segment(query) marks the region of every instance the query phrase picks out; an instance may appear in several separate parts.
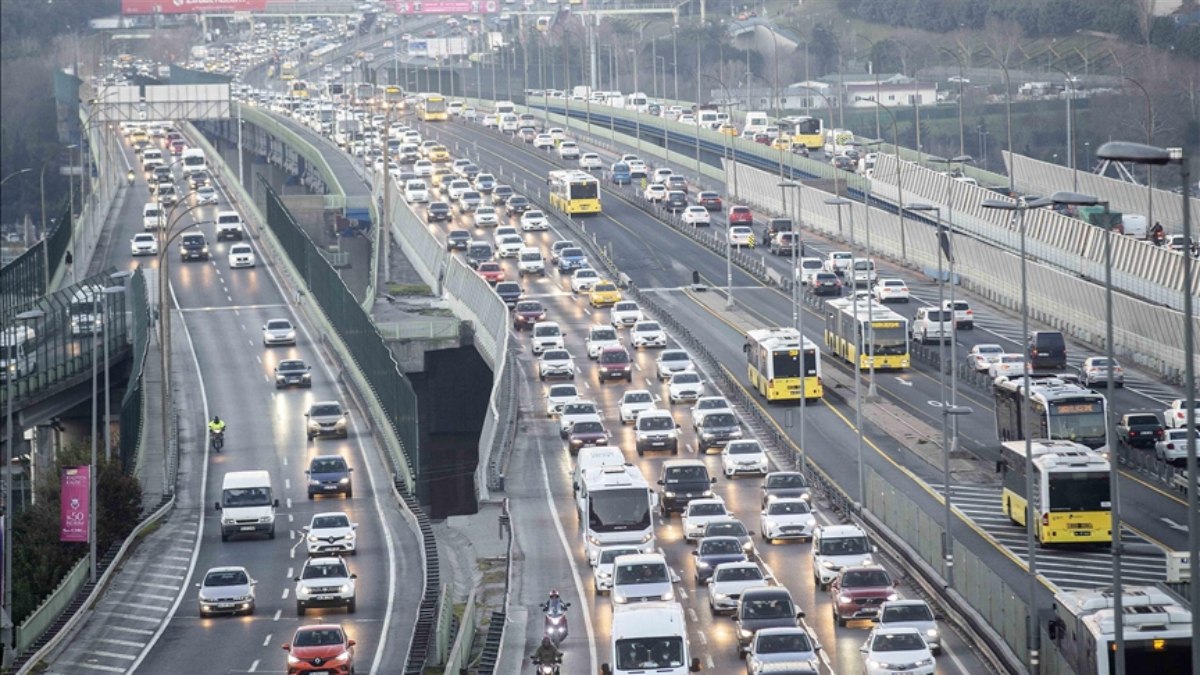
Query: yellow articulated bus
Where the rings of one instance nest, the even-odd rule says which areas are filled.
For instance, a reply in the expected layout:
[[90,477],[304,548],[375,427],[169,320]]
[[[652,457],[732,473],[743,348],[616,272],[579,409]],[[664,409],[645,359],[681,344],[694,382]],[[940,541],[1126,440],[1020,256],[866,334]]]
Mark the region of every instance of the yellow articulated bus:
[[601,212],[599,181],[595,176],[580,170],[557,170],[549,172],[548,181],[550,188],[550,202],[553,207],[567,214],[596,214]]
[[885,369],[900,370],[909,368],[911,364],[908,340],[908,322],[904,317],[881,305],[866,299],[858,299],[856,308],[852,298],[840,298],[826,303],[826,321],[824,334],[826,346],[837,356],[861,369]]
[[[1103,544],[1112,542],[1110,464],[1106,458],[1086,446],[1069,441],[1043,439],[1030,441],[1033,468],[1034,514],[1035,537],[1042,544]],[[1002,475],[1002,508],[1013,524],[1026,526],[1027,488],[1025,441],[1010,441],[1002,444],[1000,468]]]
[[417,106],[417,117],[424,121],[445,121],[449,119],[447,99],[439,94],[428,93],[420,95]]
[[816,151],[822,149],[825,143],[823,122],[820,117],[800,116],[783,117],[779,122],[780,137],[789,138],[792,144],[805,146],[811,151]]
[[302,80],[293,80],[290,85],[289,92],[289,96],[292,98],[309,98],[309,88],[307,83]]
[[823,387],[821,375],[820,351],[814,342],[805,338],[794,328],[775,327],[747,331],[744,348],[747,355],[749,379],[752,387],[768,401],[784,401],[799,400],[802,396],[807,399],[817,399],[823,397]]

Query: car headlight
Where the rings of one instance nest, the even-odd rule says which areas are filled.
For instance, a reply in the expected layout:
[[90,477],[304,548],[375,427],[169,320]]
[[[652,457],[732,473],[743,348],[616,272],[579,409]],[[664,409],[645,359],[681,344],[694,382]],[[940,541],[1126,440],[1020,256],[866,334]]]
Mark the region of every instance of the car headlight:
[[718,592],[714,592],[712,597],[716,600],[724,600],[728,598],[727,594],[722,593]]
[[624,595],[615,595],[612,600],[617,604],[626,604],[628,600]]
[[753,631],[748,630],[744,629],[739,629],[739,636],[744,639],[750,639],[753,635]]
[[642,536],[641,541],[642,543],[646,543],[652,540],[654,536],[652,532],[647,532]]
[[676,493],[672,491],[665,491],[664,493],[664,497],[669,498],[674,498],[676,497]]
[[307,539],[309,543],[319,543],[319,540],[320,541],[318,537],[314,535],[309,535]]
[[670,601],[674,599],[673,592],[669,590],[663,593],[659,598],[663,601]]
[[744,551],[752,551],[754,546],[752,541],[747,541],[743,543],[742,547]]
[[892,601],[898,600],[899,596],[895,593],[894,593],[887,595],[887,601],[891,602]]
[[348,477],[344,477],[339,480],[339,484],[345,485],[350,483],[350,478]]
[[839,595],[838,598],[839,603],[846,604],[852,602],[852,598],[848,596],[843,595]]
[[697,563],[697,567],[699,568],[706,569],[710,567],[709,563],[705,561],[698,561]]
[[865,555],[860,564],[865,566],[873,564],[873,558],[869,555]]
[[300,586],[297,590],[297,596],[306,596],[310,595],[310,591],[308,587],[304,586]]
[[312,486],[316,486],[321,484],[319,480],[314,479],[310,479],[309,481],[309,485]]
[[706,440],[710,440],[713,438],[713,434],[710,432],[705,431],[707,432],[702,432],[701,437]]
[[922,667],[929,666],[934,664],[934,658],[927,658],[921,660],[917,662],[916,666]]
[[611,579],[611,572],[602,570],[597,572],[597,577],[600,579]]
[[822,561],[821,566],[822,567],[830,570],[834,569],[834,566],[832,562],[828,561]]
[[935,639],[939,638],[939,633],[937,629],[930,628],[925,633],[926,638]]
[[202,250],[203,253],[208,254],[209,252],[209,248],[206,246],[204,246]]
[[351,658],[351,652],[347,649],[334,658],[337,660],[347,660]]
[[287,661],[289,666],[293,666],[298,665],[304,661],[298,658],[291,654],[288,654]]
[[810,501],[811,497],[809,493],[805,493],[800,496],[800,500],[801,499],[805,501]]
[[600,539],[594,536],[589,536],[588,539],[589,543],[595,546],[600,546],[601,544]]
[[259,520],[260,523],[271,523],[273,520],[273,516],[262,516]]
[[700,494],[704,498],[710,498],[713,496],[713,492],[710,490],[706,490]]
[[340,586],[339,587],[339,592],[345,594],[343,593],[348,593],[350,592],[350,588],[349,584],[344,584]]

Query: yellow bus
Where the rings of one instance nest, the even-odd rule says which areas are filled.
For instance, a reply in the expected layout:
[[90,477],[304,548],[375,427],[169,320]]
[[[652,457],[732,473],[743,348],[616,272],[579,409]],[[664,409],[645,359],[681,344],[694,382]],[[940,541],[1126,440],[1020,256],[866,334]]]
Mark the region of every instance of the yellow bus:
[[800,116],[788,116],[779,121],[780,136],[789,138],[792,144],[806,146],[811,152],[822,149],[825,141],[823,123],[820,117]]
[[298,72],[298,64],[294,61],[286,61],[281,64],[280,69],[280,74],[279,76],[281,80],[288,81],[295,79]]
[[1102,453],[1107,453],[1107,401],[1104,395],[1080,385],[1060,379],[1052,375],[1031,375],[1028,396],[1024,390],[1024,378],[1019,376],[1005,379],[997,378],[992,385],[997,437],[1001,442],[1023,440],[1026,415],[1032,437],[1076,442]]
[[[782,327],[774,327],[747,331],[744,349],[747,355],[749,379],[752,387],[768,401],[784,401],[821,398],[824,394],[821,373],[820,352],[815,343],[807,338],[803,338],[797,329]],[[801,365],[801,352],[803,352],[803,369]]]
[[550,202],[553,207],[567,214],[596,214],[601,212],[599,180],[594,176],[581,170],[557,170],[549,172],[548,181],[550,188]]
[[[1070,441],[1056,440],[1034,440],[1030,442],[1033,472],[1035,536],[1042,545],[1071,543],[1100,544],[1112,543],[1110,463],[1106,458],[1087,447]],[[1002,508],[1013,524],[1026,527],[1027,489],[1025,441],[1010,441],[1002,444],[1000,467],[1002,475]]]
[[866,299],[858,299],[856,308],[852,298],[840,298],[826,302],[825,309],[826,320],[824,334],[826,346],[837,356],[861,369],[908,369],[911,364],[908,340],[908,322],[904,317],[881,305]]
[[420,95],[417,106],[417,118],[426,121],[444,121],[448,120],[448,105],[445,97],[439,94],[426,93]]
[[400,87],[395,85],[388,85],[384,90],[384,103],[389,106],[394,107],[402,107],[403,99],[403,93]]
[[302,80],[293,80],[290,85],[289,94],[291,98],[309,98],[309,91],[308,84]]

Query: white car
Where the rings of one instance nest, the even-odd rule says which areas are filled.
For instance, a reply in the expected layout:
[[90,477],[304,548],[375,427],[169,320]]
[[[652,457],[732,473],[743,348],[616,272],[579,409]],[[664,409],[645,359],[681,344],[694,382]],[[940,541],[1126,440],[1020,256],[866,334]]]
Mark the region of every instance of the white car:
[[262,337],[264,346],[280,345],[296,345],[296,332],[294,327],[288,319],[270,319],[264,325],[262,331]]
[[538,369],[539,379],[543,381],[551,377],[563,377],[574,380],[575,364],[569,352],[564,349],[552,349],[543,352],[538,362]]
[[633,159],[623,160],[628,166],[632,177],[636,178],[645,177],[647,170],[647,164],[642,160],[635,157]]
[[231,245],[228,254],[228,263],[231,268],[252,267],[256,267],[256,256],[250,244],[240,243]]
[[522,230],[527,232],[534,231],[545,231],[549,229],[549,224],[548,220],[543,212],[539,210],[528,210],[521,215],[520,222],[520,226]]
[[537,134],[532,143],[535,149],[549,149],[554,147],[554,141],[548,133]]
[[603,168],[603,163],[599,155],[595,153],[583,153],[579,158],[579,167],[584,170],[589,171]]
[[968,363],[975,371],[980,372],[989,371],[992,365],[998,362],[1004,353],[1003,347],[999,344],[993,343],[982,343],[972,347],[966,358]]
[[756,242],[753,231],[750,226],[733,226],[729,228],[727,236],[731,245],[737,247],[754,247]]
[[884,628],[915,628],[920,632],[931,651],[935,655],[941,652],[941,632],[934,613],[932,609],[925,600],[915,599],[901,599],[885,602],[881,607],[876,620],[879,627]]
[[714,569],[707,588],[709,604],[712,613],[732,612],[736,610],[741,593],[748,588],[771,585],[762,569],[756,562],[738,562],[720,563]]
[[614,327],[602,324],[589,327],[588,337],[586,338],[585,345],[589,359],[597,359],[604,348],[612,346],[620,346],[622,342]]
[[651,183],[665,184],[667,178],[674,173],[672,169],[663,167],[665,168],[659,168],[654,170],[651,176]]
[[594,401],[582,399],[577,399],[564,403],[558,415],[559,421],[560,438],[566,439],[573,424],[582,419],[589,419],[600,416],[600,410]]
[[580,157],[580,151],[578,145],[572,141],[562,141],[558,147],[558,153],[560,158],[564,160],[577,159]]
[[751,439],[730,441],[721,451],[721,459],[723,472],[728,479],[740,473],[755,473],[765,476],[769,471],[769,461],[765,449],[759,441]]
[[[819,672],[817,653],[821,646],[812,638],[803,626],[762,628],[756,632],[746,650],[747,675],[763,675],[776,672]],[[775,670],[771,664],[779,664],[780,670]],[[799,668],[799,670],[788,671],[787,668]]]
[[473,218],[475,226],[494,226],[498,224],[498,218],[496,210],[494,206],[482,205],[474,209]]
[[724,501],[719,495],[710,498],[694,499],[688,503],[682,515],[682,524],[685,540],[690,543],[700,538],[703,534],[705,526],[711,521],[733,517],[733,513],[728,510]]
[[1015,377],[1023,375],[1028,366],[1025,355],[1017,353],[1004,353],[988,369],[989,376],[993,378],[1002,376],[1009,377]]
[[570,285],[573,293],[577,293],[589,291],[595,283],[601,280],[602,277],[594,269],[588,268],[575,270],[571,278]]
[[568,402],[579,398],[578,390],[574,384],[558,384],[550,387],[545,396],[547,409],[547,417],[553,417],[560,414],[563,406]]
[[621,425],[634,422],[640,413],[657,407],[652,394],[647,390],[626,390],[622,395],[618,405]]
[[662,352],[656,360],[656,371],[657,377],[660,381],[664,381],[668,379],[676,373],[695,369],[690,357],[686,351],[678,349],[670,349]]
[[825,261],[826,270],[841,275],[849,268],[854,257],[852,252],[846,251],[834,251],[829,253]]
[[635,555],[641,553],[641,549],[624,545],[615,545],[617,546],[602,547],[593,563],[594,582],[596,595],[611,591],[613,580],[613,568],[616,558],[623,555]]
[[659,183],[651,183],[644,189],[643,194],[644,199],[653,202],[660,202],[666,199],[667,194],[667,190],[665,186]]
[[563,333],[558,323],[551,321],[543,321],[534,324],[532,330],[532,350],[534,355],[539,355],[547,349],[565,349]]
[[303,616],[308,608],[313,607],[344,606],[349,614],[356,611],[356,575],[351,573],[341,557],[316,557],[307,559],[296,580],[295,592],[297,615]]
[[308,555],[315,555],[337,553],[347,553],[355,556],[357,551],[356,523],[350,521],[349,517],[342,511],[315,513],[307,526],[303,527]]
[[798,539],[803,540],[811,540],[816,526],[816,519],[808,500],[797,497],[781,497],[767,500],[761,512],[760,525],[760,535],[765,542],[770,543],[776,540]]
[[631,329],[631,339],[633,347],[637,349],[644,347],[655,348],[665,348],[667,340],[665,332],[657,321],[640,320],[636,322]]
[[413,172],[418,176],[431,176],[434,166],[430,160],[426,159],[420,159],[413,163]]
[[705,383],[698,373],[691,371],[676,372],[671,376],[668,384],[669,400],[671,404],[696,400],[704,394]]
[[727,400],[722,396],[703,396],[696,400],[690,411],[691,413],[693,430],[698,428],[701,419],[706,415],[714,412],[733,413],[732,409]]
[[194,193],[197,205],[214,205],[218,203],[218,194],[212,186],[205,185],[196,189]]
[[[897,675],[902,672],[912,675],[933,675],[935,671],[934,657],[920,632],[915,628],[908,627],[886,628],[881,626],[873,629],[860,649],[864,663],[864,675]],[[903,669],[892,667],[901,664],[905,665]]]
[[907,303],[910,299],[910,291],[906,284],[902,279],[894,278],[884,278],[878,280],[872,289],[872,294],[875,300],[880,303],[891,302],[902,302]]
[[683,223],[695,226],[707,225],[711,225],[711,217],[707,209],[702,206],[689,206],[681,213],[681,219]]
[[1155,444],[1155,456],[1158,460],[1172,464],[1180,464],[1187,459],[1186,439],[1188,431],[1186,427],[1176,428],[1166,429],[1162,437]]
[[451,181],[445,190],[447,196],[451,201],[455,201],[459,200],[464,192],[471,190],[470,182],[464,179],[457,179]]
[[526,245],[522,237],[518,235],[507,235],[498,239],[497,246],[497,255],[501,258],[516,258],[520,252]]
[[1179,428],[1186,427],[1189,423],[1195,425],[1200,422],[1200,404],[1188,414],[1186,399],[1174,399],[1168,409],[1163,412],[1164,423],[1167,428]]
[[636,302],[630,301],[622,301],[615,303],[610,313],[610,319],[612,324],[615,328],[630,327],[643,320],[644,316]]
[[829,271],[825,269],[825,260],[818,257],[802,257],[798,263],[801,279],[801,284],[807,286],[812,284],[817,274],[824,271]]
[[494,232],[494,236],[498,238],[509,235],[519,235],[520,231],[515,227],[506,225],[497,228]]
[[157,237],[151,233],[139,233],[134,235],[131,241],[131,256],[152,255],[157,255],[159,250]]

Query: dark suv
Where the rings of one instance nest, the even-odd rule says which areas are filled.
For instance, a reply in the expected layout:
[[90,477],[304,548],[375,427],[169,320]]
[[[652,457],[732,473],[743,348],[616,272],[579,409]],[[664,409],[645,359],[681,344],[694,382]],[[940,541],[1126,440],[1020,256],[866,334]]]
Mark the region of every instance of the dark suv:
[[182,261],[195,260],[207,261],[210,256],[205,236],[201,233],[196,233],[189,233],[182,236],[180,246],[180,255]]
[[598,377],[601,384],[611,379],[624,379],[628,382],[632,383],[632,363],[626,348],[619,346],[610,346],[603,349],[598,358]]
[[1028,355],[1031,365],[1035,369],[1064,369],[1067,364],[1067,357],[1065,341],[1062,333],[1057,331],[1035,331],[1030,334],[1028,342]]
[[875,620],[883,603],[897,599],[894,582],[889,574],[883,567],[876,566],[846,567],[833,582],[829,588],[833,601],[833,617],[839,627],[845,626],[850,620],[861,619]]
[[316,494],[344,494],[348,500],[353,496],[352,480],[350,475],[353,469],[348,466],[344,458],[338,455],[317,455],[311,461],[309,467],[305,472],[308,478],[307,495],[310,500],[315,498]]
[[689,206],[686,193],[678,190],[672,190],[667,193],[667,196],[663,204],[666,209],[673,213],[681,211],[685,209]]
[[711,448],[720,448],[726,445],[730,441],[742,438],[742,431],[736,416],[730,412],[715,412],[706,415],[700,419],[696,427],[698,435],[698,452],[705,454]]
[[738,626],[737,630],[739,653],[744,654],[753,640],[755,633],[760,629],[780,627],[799,627],[799,618],[804,617],[804,612],[797,609],[787,587],[753,587],[742,592],[734,618]]
[[710,477],[706,465],[699,460],[668,460],[663,463],[661,476],[657,483],[661,486],[659,505],[661,517],[668,518],[673,510],[682,513],[692,499],[707,498],[713,495],[711,486],[715,481],[715,477]]

